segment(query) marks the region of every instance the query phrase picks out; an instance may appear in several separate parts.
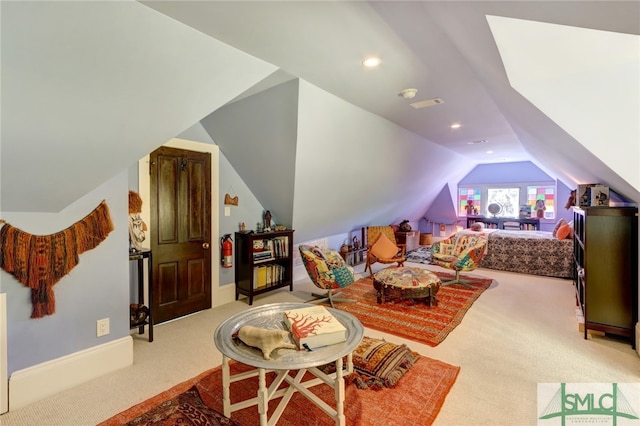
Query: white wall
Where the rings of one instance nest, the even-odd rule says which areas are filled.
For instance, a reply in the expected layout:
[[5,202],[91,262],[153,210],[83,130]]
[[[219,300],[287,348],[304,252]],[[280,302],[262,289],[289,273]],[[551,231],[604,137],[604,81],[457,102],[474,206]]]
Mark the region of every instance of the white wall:
[[300,80],[294,208],[294,224],[299,241],[310,240],[318,237],[343,233],[364,225],[399,223],[403,219],[417,221],[427,209],[428,205],[441,188],[441,184],[452,176],[467,172],[474,165],[464,166],[467,162],[460,156],[440,146],[425,140],[388,121],[361,109],[307,82]]

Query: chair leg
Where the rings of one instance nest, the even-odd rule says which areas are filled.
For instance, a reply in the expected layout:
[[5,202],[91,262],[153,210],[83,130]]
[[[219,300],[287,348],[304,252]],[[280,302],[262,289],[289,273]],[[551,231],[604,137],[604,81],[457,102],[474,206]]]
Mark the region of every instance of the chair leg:
[[323,303],[328,301],[332,308],[335,308],[334,302],[349,303],[355,303],[355,300],[347,299],[336,297],[340,295],[340,291],[334,294],[330,289],[324,294],[312,293],[312,297],[317,297],[317,299],[313,299],[305,302],[306,303],[316,304]]
[[454,279],[449,281],[443,282],[442,281],[441,286],[446,286],[455,284],[459,284],[466,287],[473,288],[473,287],[468,280],[464,280],[460,279],[460,271],[456,270],[456,274]]

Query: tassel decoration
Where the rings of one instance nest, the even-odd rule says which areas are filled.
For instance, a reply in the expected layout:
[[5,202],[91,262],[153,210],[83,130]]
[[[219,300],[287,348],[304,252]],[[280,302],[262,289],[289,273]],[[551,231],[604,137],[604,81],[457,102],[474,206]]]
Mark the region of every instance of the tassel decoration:
[[102,242],[114,228],[111,219],[107,203],[103,200],[100,205],[84,218],[62,231],[49,235],[32,235],[6,223],[0,229],[0,267],[8,273],[12,274],[19,282],[31,289],[32,309],[31,318],[39,318],[55,313],[55,299],[53,287],[60,279],[71,271],[79,262],[79,255],[94,248]]

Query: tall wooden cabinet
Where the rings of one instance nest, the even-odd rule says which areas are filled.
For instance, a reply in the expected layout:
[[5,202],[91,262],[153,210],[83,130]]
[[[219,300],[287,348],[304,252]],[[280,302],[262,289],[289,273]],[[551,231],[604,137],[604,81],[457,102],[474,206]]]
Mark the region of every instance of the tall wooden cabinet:
[[251,306],[254,296],[287,286],[293,291],[293,230],[258,233],[235,233],[235,265],[236,301],[240,294],[248,296],[248,302]]
[[587,330],[591,329],[629,338],[635,348],[635,325],[638,320],[638,226],[637,207],[600,207],[574,208],[574,257],[575,263],[574,280],[577,302],[584,316],[584,337],[587,338]]

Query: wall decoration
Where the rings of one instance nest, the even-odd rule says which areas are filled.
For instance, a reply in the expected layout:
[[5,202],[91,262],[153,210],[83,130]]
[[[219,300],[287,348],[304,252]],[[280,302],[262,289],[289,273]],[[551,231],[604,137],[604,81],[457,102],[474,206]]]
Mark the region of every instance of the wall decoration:
[[238,200],[239,202],[238,196],[236,196],[232,197],[229,193],[225,194],[224,204],[227,205],[239,206],[238,205]]
[[142,242],[146,239],[145,232],[148,228],[142,219],[140,214],[142,210],[142,200],[139,194],[130,190],[129,193],[129,233],[130,249],[136,251],[143,251]]
[[79,263],[79,255],[98,246],[114,228],[111,219],[107,203],[103,200],[92,212],[66,229],[50,235],[33,235],[5,223],[0,230],[0,267],[8,273],[13,275],[18,281],[31,289],[32,309],[31,318],[39,318],[55,313],[55,298],[53,290],[53,286]]

